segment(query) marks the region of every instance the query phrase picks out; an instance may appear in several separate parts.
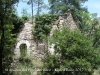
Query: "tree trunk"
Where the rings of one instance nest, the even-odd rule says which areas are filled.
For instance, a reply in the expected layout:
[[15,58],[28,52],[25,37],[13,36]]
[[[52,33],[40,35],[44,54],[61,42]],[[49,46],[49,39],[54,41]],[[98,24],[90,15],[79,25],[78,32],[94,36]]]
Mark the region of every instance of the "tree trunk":
[[[4,58],[3,52],[4,50],[4,22],[2,17],[0,21],[1,21],[1,32],[0,45],[0,51],[1,49],[0,53],[0,57]],[[1,58],[0,67],[1,65],[0,72],[1,70],[0,75],[1,75],[2,71],[3,73],[2,66],[2,60]]]

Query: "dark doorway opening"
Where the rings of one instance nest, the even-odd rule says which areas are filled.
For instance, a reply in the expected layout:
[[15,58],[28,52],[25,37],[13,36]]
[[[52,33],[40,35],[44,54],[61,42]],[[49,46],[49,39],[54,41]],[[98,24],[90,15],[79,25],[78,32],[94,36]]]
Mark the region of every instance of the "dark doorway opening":
[[21,44],[20,47],[20,53],[21,57],[22,57],[26,56],[27,52],[27,45],[25,44]]

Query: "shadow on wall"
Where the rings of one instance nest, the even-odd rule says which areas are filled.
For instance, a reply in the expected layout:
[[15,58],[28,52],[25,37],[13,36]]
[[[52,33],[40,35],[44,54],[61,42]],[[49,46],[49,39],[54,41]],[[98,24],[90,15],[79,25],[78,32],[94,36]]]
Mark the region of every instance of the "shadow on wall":
[[21,44],[20,47],[20,55],[21,57],[25,57],[27,54],[27,45],[25,44]]

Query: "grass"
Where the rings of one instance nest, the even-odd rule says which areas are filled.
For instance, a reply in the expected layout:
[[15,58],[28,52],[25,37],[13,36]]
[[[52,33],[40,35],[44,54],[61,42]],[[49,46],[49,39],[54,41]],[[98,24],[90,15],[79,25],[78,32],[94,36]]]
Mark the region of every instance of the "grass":
[[[20,71],[14,71],[14,75],[34,75],[32,74],[37,75],[36,71],[35,70],[35,69],[39,69],[43,68],[43,62],[41,60],[32,58],[25,57],[21,57],[20,56],[19,61],[17,64],[17,68],[16,66],[15,70],[18,69]],[[22,71],[21,72],[21,70],[22,70]]]

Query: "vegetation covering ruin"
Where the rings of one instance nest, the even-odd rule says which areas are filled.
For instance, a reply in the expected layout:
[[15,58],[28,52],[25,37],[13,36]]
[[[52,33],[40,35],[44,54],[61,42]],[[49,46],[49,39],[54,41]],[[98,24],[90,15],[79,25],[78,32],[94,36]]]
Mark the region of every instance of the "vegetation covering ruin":
[[[28,0],[28,3],[33,5],[34,2],[36,4],[38,8],[37,12],[37,16],[34,17],[35,19],[35,26],[33,29],[33,35],[35,35],[35,39],[41,40],[44,39],[45,41],[50,32],[52,27],[52,23],[58,18],[58,15],[55,14],[64,14],[70,12],[71,12],[74,19],[76,23],[79,27],[79,30],[71,31],[65,27],[64,27],[62,31],[55,30],[54,34],[50,39],[51,44],[55,44],[54,48],[55,50],[54,55],[51,55],[51,54],[47,52],[47,55],[45,59],[43,61],[45,62],[42,62],[39,60],[32,59],[27,57],[24,57],[25,55],[23,51],[22,54],[23,56],[19,58],[18,63],[13,66],[12,65],[14,53],[13,51],[16,43],[17,35],[23,27],[23,24],[28,21],[30,17],[24,9],[23,14],[22,18],[17,15],[16,5],[17,7],[18,3],[21,0],[0,0],[0,54],[2,57],[0,65],[0,75],[30,75],[32,74],[28,71],[22,72],[14,72],[10,71],[10,69],[14,69],[17,67],[22,69],[25,68],[25,67],[34,69],[35,67],[36,66],[40,68],[42,67],[43,68],[50,69],[50,70],[46,72],[44,71],[40,71],[42,72],[38,74],[47,75],[92,75],[94,71],[98,72],[98,75],[100,75],[100,22],[98,25],[97,14],[90,14],[86,8],[82,6],[87,0],[48,0],[49,4],[48,8],[50,10],[46,16],[46,14],[42,15],[41,14],[41,9],[44,8],[43,0]],[[62,70],[66,68],[70,68],[73,70],[71,71],[55,71],[55,69]],[[82,70],[77,72],[75,72],[76,68],[78,68]],[[33,12],[32,14],[32,18],[33,18]]]

